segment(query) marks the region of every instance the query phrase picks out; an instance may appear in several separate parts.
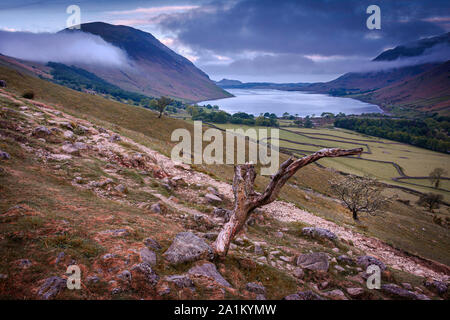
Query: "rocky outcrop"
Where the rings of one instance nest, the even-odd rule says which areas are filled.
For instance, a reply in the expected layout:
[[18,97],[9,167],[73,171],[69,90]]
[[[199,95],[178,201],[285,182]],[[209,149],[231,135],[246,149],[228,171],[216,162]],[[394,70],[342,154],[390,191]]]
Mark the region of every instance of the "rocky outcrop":
[[176,265],[187,262],[190,262],[202,259],[212,260],[214,256],[213,250],[204,240],[190,232],[184,232],[177,234],[173,242],[166,252],[163,255],[168,262],[173,265]]
[[155,287],[159,280],[159,276],[153,271],[150,265],[144,262],[134,266],[131,270],[131,272],[135,273],[138,275],[143,276],[148,285]]

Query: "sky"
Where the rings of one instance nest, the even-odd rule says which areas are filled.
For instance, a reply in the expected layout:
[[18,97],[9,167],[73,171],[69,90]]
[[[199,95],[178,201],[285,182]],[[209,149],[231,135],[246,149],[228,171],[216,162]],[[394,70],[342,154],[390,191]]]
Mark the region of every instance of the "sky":
[[[97,21],[131,26],[151,33],[167,46],[190,60],[215,80],[225,78],[246,81],[291,82],[307,82],[328,81],[344,73],[365,65],[382,51],[414,40],[444,33],[450,31],[450,1],[404,0],[248,0],[146,0],[100,0],[94,1],[76,0],[1,0],[0,5],[0,30],[11,32],[29,32],[38,33],[57,32],[65,27],[68,16],[66,10],[69,5],[78,5],[81,10],[81,23]],[[366,11],[367,7],[374,4],[380,7],[381,29],[369,30],[365,24],[370,15]]]

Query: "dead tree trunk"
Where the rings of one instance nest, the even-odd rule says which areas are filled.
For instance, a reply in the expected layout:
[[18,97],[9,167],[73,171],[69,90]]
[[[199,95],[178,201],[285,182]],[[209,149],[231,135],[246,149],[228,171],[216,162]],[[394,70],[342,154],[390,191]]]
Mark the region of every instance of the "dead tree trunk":
[[295,160],[292,157],[282,163],[277,173],[273,175],[270,182],[266,187],[263,193],[259,193],[254,190],[254,183],[256,176],[255,168],[253,164],[249,164],[239,165],[235,167],[235,173],[233,181],[233,190],[235,199],[233,212],[229,221],[224,226],[213,245],[216,255],[223,256],[227,254],[230,244],[235,235],[241,230],[250,216],[254,209],[263,206],[272,202],[276,199],[281,189],[284,185],[299,169],[324,157],[337,157],[360,154],[364,149],[360,148],[346,150],[334,148],[332,149],[323,149],[305,157]]

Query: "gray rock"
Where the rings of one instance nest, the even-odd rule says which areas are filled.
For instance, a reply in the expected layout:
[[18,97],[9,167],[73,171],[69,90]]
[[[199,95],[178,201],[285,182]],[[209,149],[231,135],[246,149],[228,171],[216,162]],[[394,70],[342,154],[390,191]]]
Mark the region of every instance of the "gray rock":
[[124,281],[131,282],[132,278],[132,275],[130,271],[126,270],[125,270],[121,272],[117,277],[122,280]]
[[89,276],[88,278],[87,276],[87,280],[86,278],[88,284],[98,283],[100,280],[101,279],[97,276]]
[[124,237],[129,235],[129,231],[126,229],[117,229],[113,230],[108,230],[101,232],[104,234],[109,234],[115,237]]
[[255,298],[255,300],[267,300],[265,296],[266,295],[261,294],[257,294]]
[[295,294],[292,294],[282,299],[285,300],[324,300],[324,299],[312,291],[310,290],[302,292],[300,291]]
[[316,252],[308,254],[303,254],[298,257],[296,263],[299,267],[300,266],[305,269],[321,271],[328,271],[329,265],[328,257],[325,253],[319,252]]
[[177,234],[172,244],[164,254],[165,259],[173,265],[194,261],[202,259],[212,260],[214,257],[213,249],[202,239],[190,232],[182,232]]
[[44,283],[41,287],[38,292],[38,295],[42,298],[46,300],[56,297],[63,289],[67,287],[66,280],[56,276],[52,276],[54,277],[47,278],[44,282]]
[[10,159],[10,155],[8,153],[1,150],[0,151],[0,159],[4,160],[8,160]]
[[72,131],[68,130],[66,130],[65,132],[64,130],[63,136],[68,139],[72,139],[74,135]]
[[218,217],[223,218],[225,222],[228,222],[231,216],[232,212],[233,211],[222,208],[215,208],[213,212],[214,215]]
[[353,265],[355,263],[353,259],[346,255],[341,255],[337,257],[337,261],[340,261],[338,262],[343,263],[349,265]]
[[64,252],[60,252],[57,257],[55,261],[56,264],[58,264],[63,258],[64,260],[65,254]]
[[281,237],[282,239],[284,235],[283,232],[279,232],[281,231],[275,233],[275,235],[276,237],[281,239]]
[[214,204],[218,204],[222,202],[222,199],[219,197],[211,193],[209,193],[205,195],[206,200],[211,203]]
[[25,269],[30,267],[32,264],[32,262],[28,259],[20,259],[18,262],[19,266]]
[[159,280],[159,276],[154,272],[149,264],[145,263],[141,263],[136,265],[131,269],[132,272],[136,272],[144,275],[148,283],[152,286],[156,286]]
[[394,298],[400,299],[404,299],[415,300],[417,299],[416,295],[412,292],[405,289],[395,284],[385,284],[381,286],[381,291],[387,295]]
[[118,184],[120,185],[117,185],[114,189],[118,192],[122,193],[126,193],[127,191],[127,187],[122,184]]
[[310,227],[306,227],[302,229],[302,234],[313,238],[323,239],[336,240],[337,236],[332,232],[326,229],[320,228]]
[[108,253],[102,256],[103,261],[104,260],[108,260],[116,257],[116,255],[111,253]]
[[364,289],[357,287],[353,287],[355,288],[347,288],[346,290],[349,295],[353,298],[357,298],[361,297],[364,293]]
[[227,287],[231,287],[231,286],[222,276],[217,270],[216,266],[210,262],[206,262],[200,265],[196,266],[195,266],[188,271],[189,274],[197,276],[204,276],[214,280],[214,281],[223,286]]
[[257,294],[261,294],[265,295],[266,294],[266,290],[264,286],[260,284],[253,282],[251,282],[246,284],[246,290]]
[[254,248],[254,253],[258,255],[264,255],[264,251],[262,247],[260,245],[256,244]]
[[446,293],[448,289],[448,285],[445,283],[441,281],[435,280],[426,280],[424,283],[425,287],[434,292],[440,295],[442,295]]
[[111,142],[121,141],[123,139],[117,134],[115,134],[113,135],[109,138],[110,143]]
[[35,128],[33,132],[33,135],[42,136],[47,136],[52,134],[52,133],[47,127],[43,126],[39,126]]
[[151,205],[150,210],[155,213],[159,213],[158,214],[162,212],[161,207],[162,206],[158,203],[155,203]]
[[152,251],[145,247],[140,250],[140,255],[141,259],[143,262],[148,264],[153,267],[154,266],[156,265],[157,259],[156,254]]
[[177,287],[182,288],[194,288],[194,284],[192,280],[186,275],[171,275],[173,276],[168,276],[163,279],[166,280],[168,282],[174,283]]
[[345,272],[345,269],[342,267],[338,265],[335,265],[334,268],[340,272]]
[[151,238],[146,238],[144,241],[144,243],[149,249],[158,250],[162,249],[161,245],[155,240]]
[[348,300],[348,299],[342,291],[338,289],[336,289],[331,291],[325,292],[324,291],[323,295],[330,299],[335,300]]
[[294,269],[293,274],[296,278],[301,279],[303,279],[305,274],[302,268],[297,267],[297,268]]
[[409,283],[402,283],[402,285],[405,289],[410,291],[414,289],[413,288],[411,284]]
[[384,263],[377,259],[371,256],[365,255],[367,256],[359,256],[357,259],[357,265],[364,267],[366,270],[369,265],[376,265],[380,267],[381,271],[387,270],[386,269],[386,267]]

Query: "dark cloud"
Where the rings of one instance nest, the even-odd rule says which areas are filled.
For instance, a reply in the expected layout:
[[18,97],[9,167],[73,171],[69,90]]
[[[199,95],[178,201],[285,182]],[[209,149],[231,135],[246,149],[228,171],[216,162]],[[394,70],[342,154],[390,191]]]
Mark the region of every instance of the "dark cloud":
[[[348,0],[333,1],[317,0],[313,1],[267,0],[239,0],[237,1],[217,1],[188,12],[160,17],[160,26],[165,30],[175,33],[180,42],[198,52],[206,50],[216,54],[229,56],[235,61],[229,68],[246,70],[259,68],[280,70],[285,69],[291,73],[312,70],[319,72],[317,65],[302,56],[307,55],[363,57],[367,60],[374,57],[387,48],[428,36],[444,33],[446,31],[432,18],[441,17],[449,12],[450,4],[446,1],[400,0],[396,1]],[[367,30],[366,20],[369,16],[365,11],[370,4],[377,4],[381,9],[381,30]],[[250,58],[236,57],[246,52],[259,53]],[[207,70],[224,69],[222,65],[217,67],[209,66],[201,66]]]
[[381,8],[382,24],[381,30],[367,30],[366,25],[366,9],[373,1],[342,0],[338,1],[311,1],[243,0],[231,4],[227,2],[217,2],[186,13],[165,16],[161,21],[161,25],[166,29],[177,32],[179,40],[194,48],[211,50],[225,54],[246,50],[281,53],[336,55],[351,55],[362,54],[374,56],[386,47],[423,37],[446,32],[440,26],[432,22],[428,22],[423,19],[441,15],[449,9],[448,1],[376,1]]

